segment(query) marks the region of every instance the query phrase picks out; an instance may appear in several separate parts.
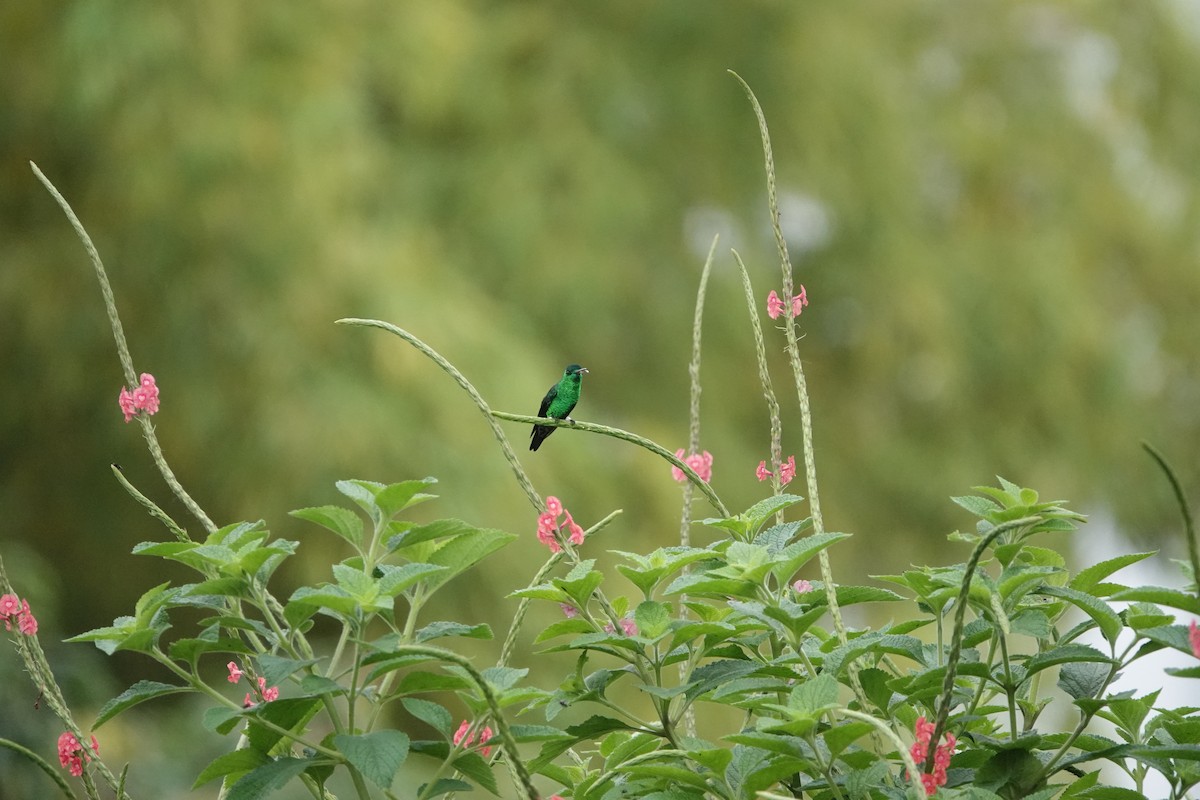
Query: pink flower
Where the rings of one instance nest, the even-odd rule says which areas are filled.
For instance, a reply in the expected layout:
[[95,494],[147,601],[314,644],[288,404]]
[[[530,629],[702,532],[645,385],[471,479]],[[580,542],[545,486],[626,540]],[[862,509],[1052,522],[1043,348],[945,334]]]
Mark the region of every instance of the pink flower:
[[560,607],[565,617],[569,619],[572,619],[577,617],[579,613],[578,609],[574,606],[563,602]]
[[785,305],[778,295],[775,290],[771,290],[767,299],[767,310],[768,316],[772,319],[777,319],[782,313]]
[[[624,635],[630,637],[638,635],[638,629],[633,619],[629,616],[622,618],[619,622],[620,626]],[[606,633],[612,634],[616,634],[616,628],[611,622],[606,624],[604,629]]]
[[230,683],[238,683],[244,673],[238,666],[236,662],[232,661],[227,663],[227,667],[229,672],[227,679]]
[[28,635],[33,635],[37,633],[38,628],[38,624],[30,609],[28,601],[24,599],[18,621],[18,627],[21,633]]
[[[71,775],[77,777],[82,776],[85,760],[90,761],[91,757],[78,740],[71,732],[67,731],[59,736],[57,748],[61,766],[68,769]],[[98,755],[98,742],[93,734],[91,738],[91,750]]]
[[[681,448],[675,452],[676,458],[680,459],[706,483],[711,482],[713,456],[706,450],[702,454],[696,453],[684,457],[685,451]],[[680,468],[672,466],[672,478],[681,484],[687,480],[687,475]]]
[[[937,747],[934,754],[934,773],[924,773],[921,777],[927,796],[936,793],[938,787],[945,785],[947,781],[947,770],[957,741],[952,734],[947,734],[945,743]],[[913,761],[919,765],[923,764],[928,757],[930,741],[934,730],[934,723],[928,721],[924,716],[918,718],[914,726],[916,740],[910,751]]]
[[[453,736],[453,744],[456,746],[460,745],[470,729],[470,723],[464,719],[456,732]],[[465,741],[468,747],[473,742],[474,737],[473,736]]]
[[17,614],[21,611],[21,604],[19,598],[14,594],[5,594],[0,597],[0,617],[8,617]]
[[481,747],[481,753],[484,758],[488,757],[492,749],[490,746],[483,746],[492,738],[493,732],[490,726],[485,726],[480,733],[479,738],[479,743]]
[[260,694],[265,702],[270,702],[278,698],[279,694],[279,690],[278,687],[273,687],[267,688],[265,677],[258,677],[258,686]]
[[781,464],[779,471],[779,479],[781,485],[787,485],[794,477],[796,473],[796,465],[794,455],[791,455],[786,463]]
[[128,423],[139,410],[144,410],[147,414],[154,415],[159,409],[159,391],[155,383],[154,377],[148,373],[143,373],[140,377],[140,384],[131,391],[123,387],[118,397],[119,405]]
[[1200,629],[1198,629],[1197,623],[1194,619],[1190,624],[1189,635],[1189,641],[1193,655],[1200,660]]
[[760,462],[755,473],[757,478],[760,482],[764,481],[773,474],[771,471],[766,468],[765,460]]
[[803,594],[813,591],[812,583],[807,580],[801,579],[794,582],[792,585],[794,591],[799,594]]
[[802,309],[808,305],[808,301],[806,293],[805,287],[801,285],[799,294],[792,297],[791,301],[792,311],[792,316],[796,317],[800,316]]
[[573,519],[569,511],[566,511],[563,525],[570,531],[570,542],[576,546],[584,544],[584,530]]
[[244,697],[243,704],[243,708],[249,708],[255,704],[250,693],[248,691]]
[[118,401],[127,423],[132,419],[136,412],[136,408],[132,394],[124,387],[121,388]]
[[554,496],[548,496],[545,502],[546,510],[554,520],[563,513],[564,508],[560,500]]

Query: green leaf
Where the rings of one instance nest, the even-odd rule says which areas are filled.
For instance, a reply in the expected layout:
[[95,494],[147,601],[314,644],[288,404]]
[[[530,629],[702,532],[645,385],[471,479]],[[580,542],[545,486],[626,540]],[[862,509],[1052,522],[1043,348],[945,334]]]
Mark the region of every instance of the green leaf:
[[1090,593],[1097,585],[1116,572],[1125,567],[1143,560],[1157,554],[1157,550],[1143,553],[1128,554],[1109,559],[1091,566],[1079,572],[1068,584],[1071,588],[1081,591]]
[[874,726],[866,722],[852,720],[843,722],[821,734],[833,757],[837,758],[850,744],[874,730]]
[[1071,588],[1044,584],[1038,589],[1039,593],[1062,598],[1084,611],[1095,621],[1105,638],[1110,644],[1114,643],[1122,628],[1122,621],[1118,614],[1103,601],[1085,592]]
[[439,704],[434,702],[405,696],[401,701],[404,707],[410,714],[431,726],[445,737],[450,738],[452,725],[452,717],[449,711]]
[[578,740],[593,739],[615,730],[631,730],[630,725],[617,719],[597,715],[593,715],[584,721],[566,728],[566,733],[574,737]]
[[360,480],[342,480],[335,483],[337,490],[360,506],[377,525],[383,522],[383,515],[375,499],[376,494],[385,487],[382,483]]
[[1110,671],[1110,665],[1088,661],[1062,664],[1057,684],[1065,692],[1075,700],[1083,698],[1095,698],[1108,682]]
[[268,686],[278,686],[283,684],[285,680],[297,671],[316,664],[318,659],[297,660],[266,654],[258,656],[258,663],[260,674],[265,679]]
[[425,501],[436,497],[436,495],[424,493],[422,490],[437,483],[437,478],[427,477],[422,479],[409,480],[389,485],[379,490],[374,497],[375,502],[387,518],[392,517],[401,511]]
[[333,532],[353,545],[357,550],[361,551],[364,533],[361,516],[350,510],[339,506],[327,505],[323,506],[299,509],[290,512],[291,516],[315,523]]
[[1185,611],[1194,615],[1200,615],[1200,598],[1195,594],[1159,587],[1136,587],[1121,591],[1108,598],[1113,601],[1140,601],[1158,604]]
[[283,734],[260,723],[259,720],[269,722],[278,728],[288,731],[299,731],[312,717],[322,705],[321,699],[299,697],[281,699],[263,703],[243,713],[249,720],[247,736],[251,744],[262,752],[270,753],[277,743],[283,738]]
[[143,680],[136,683],[116,697],[111,700],[102,707],[96,719],[92,724],[92,728],[96,729],[110,719],[127,709],[144,701],[170,694],[193,691],[190,687],[174,685],[152,681]]
[[344,590],[336,586],[326,586],[321,588],[311,587],[301,587],[295,591],[289,599],[285,613],[290,623],[295,613],[291,611],[293,606],[307,606],[319,609],[325,609],[346,617],[352,617],[358,608],[358,602]]
[[802,496],[784,493],[766,498],[756,503],[740,515],[746,521],[748,532],[752,533],[757,532],[765,520],[782,510],[805,500]]
[[535,639],[535,643],[540,643],[559,636],[571,634],[589,633],[594,631],[593,625],[588,620],[581,618],[566,619],[553,623],[542,631]]
[[239,709],[229,708],[225,706],[215,706],[207,709],[202,718],[202,725],[208,730],[224,735],[230,732],[236,725],[243,715],[243,711]]
[[728,681],[745,676],[759,668],[758,664],[754,662],[741,660],[721,660],[709,663],[694,670],[688,678],[687,689],[687,696],[693,699],[707,692]]
[[270,758],[264,754],[252,748],[247,747],[224,753],[209,763],[201,772],[192,786],[193,790],[214,779],[236,774],[248,772],[269,762]]
[[494,775],[489,765],[477,752],[467,752],[452,761],[455,769],[473,780],[494,795],[498,795],[498,786]]
[[838,684],[832,674],[823,673],[817,677],[803,681],[796,686],[790,694],[788,702],[789,708],[814,717],[823,713],[827,710],[837,706],[838,700]]
[[409,563],[401,566],[391,565],[379,565],[378,569],[383,573],[378,584],[380,593],[394,597],[420,580],[431,574],[444,571],[447,567],[439,565],[423,563]]
[[489,625],[485,623],[471,625],[450,621],[438,621],[429,624],[418,630],[415,635],[415,642],[420,643],[443,637],[460,637],[487,640],[493,639],[493,632]]
[[429,563],[446,567],[444,572],[426,577],[427,584],[431,590],[439,588],[452,578],[468,569],[492,553],[518,538],[515,534],[495,529],[477,528],[473,532],[460,535],[453,538],[425,560]]
[[417,791],[417,796],[424,798],[431,798],[453,792],[469,792],[474,788],[471,784],[461,780],[449,778],[438,778],[431,788],[426,789],[427,784],[422,784]]
[[971,495],[971,496],[950,497],[951,501],[965,509],[973,515],[986,519],[990,519],[995,512],[999,511],[1003,508],[994,501],[984,497]]
[[336,735],[333,739],[334,743],[352,765],[367,778],[377,785],[384,789],[390,788],[396,773],[408,755],[409,739],[403,732],[392,730],[382,730],[376,732],[360,735]]
[[1038,654],[1025,662],[1027,677],[1047,668],[1060,664],[1077,662],[1086,663],[1114,664],[1118,663],[1098,650],[1089,646],[1081,644],[1064,644]]
[[235,782],[226,795],[226,800],[259,800],[266,797],[283,786],[293,778],[301,774],[312,764],[312,760],[287,757],[282,757],[254,769]]
[[779,581],[783,582],[790,578],[810,560],[823,550],[837,542],[850,537],[848,533],[826,532],[819,534],[814,534],[794,542],[786,547],[773,559],[774,565],[772,572]]
[[661,635],[666,632],[670,624],[670,607],[664,603],[647,600],[638,605],[634,613],[634,620],[642,637],[652,640],[656,639]]

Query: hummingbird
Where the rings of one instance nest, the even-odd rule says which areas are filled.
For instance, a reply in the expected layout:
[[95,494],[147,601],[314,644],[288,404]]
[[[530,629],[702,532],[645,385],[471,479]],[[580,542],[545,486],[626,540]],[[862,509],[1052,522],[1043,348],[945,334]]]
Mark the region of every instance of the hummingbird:
[[[541,402],[537,416],[571,421],[569,415],[579,400],[583,373],[588,373],[587,369],[577,364],[571,364],[565,368],[562,378],[548,390]],[[551,426],[534,425],[531,432],[530,451],[536,451],[545,439],[557,429]]]

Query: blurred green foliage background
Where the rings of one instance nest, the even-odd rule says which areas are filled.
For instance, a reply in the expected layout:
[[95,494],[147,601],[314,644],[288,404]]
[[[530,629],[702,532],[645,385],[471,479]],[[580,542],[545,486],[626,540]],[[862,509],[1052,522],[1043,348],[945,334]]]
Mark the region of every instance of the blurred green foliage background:
[[[175,472],[218,524],[265,517],[277,534],[304,542],[286,581],[321,581],[342,549],[287,510],[336,501],[335,479],[438,476],[443,499],[418,509],[530,535],[476,572],[440,613],[505,628],[513,604],[501,598],[526,580],[543,554],[533,538],[534,517],[473,405],[434,365],[386,333],[332,325],[343,316],[385,318],[419,335],[457,364],[495,408],[529,414],[568,361],[590,367],[577,417],[643,433],[672,449],[686,444],[691,315],[701,266],[714,233],[721,236],[705,314],[701,442],[715,456],[714,485],[733,509],[763,495],[752,474],[769,443],[747,319],[730,247],[747,259],[760,302],[779,285],[754,116],[728,69],[737,70],[758,93],[773,133],[785,232],[811,303],[801,320],[827,526],[856,536],[833,552],[836,573],[847,582],[940,557],[945,533],[966,522],[946,498],[999,475],[1114,517],[1131,536],[1149,538],[1176,525],[1168,490],[1136,442],[1154,440],[1194,482],[1200,442],[1200,193],[1200,14],[1190,2],[703,2],[177,3],[89,2],[0,4],[0,548],[17,585],[34,597],[49,641],[109,622],[155,582],[186,577],[127,554],[134,543],[167,536],[111,479],[110,462],[195,531],[156,476],[135,426],[124,425],[116,401],[122,378],[95,281],[79,241],[27,165],[35,160],[74,206],[107,263],[137,369],[155,374],[163,396],[156,427]],[[645,551],[677,540],[680,493],[665,464],[618,441],[564,432],[524,460],[537,485],[589,524],[618,506],[626,512],[598,546]],[[101,701],[146,672],[145,663],[82,653],[61,647],[63,662],[91,669],[79,702]],[[799,417],[776,336],[769,341],[784,402],[785,452],[800,452]],[[0,689],[5,718],[33,702],[11,683]],[[528,429],[509,426],[518,447]]]

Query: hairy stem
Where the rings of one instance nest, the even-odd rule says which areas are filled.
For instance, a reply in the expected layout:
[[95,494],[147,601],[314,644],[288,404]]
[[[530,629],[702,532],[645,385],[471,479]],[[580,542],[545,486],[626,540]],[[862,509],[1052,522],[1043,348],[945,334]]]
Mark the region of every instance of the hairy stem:
[[[138,380],[116,307],[114,295],[104,267],[98,252],[82,224],[64,197],[34,163],[30,162],[33,172],[63,210],[88,254],[98,279],[127,385],[136,387]],[[218,528],[182,486],[167,463],[151,423],[147,415],[139,413],[138,418],[153,459],[168,486],[176,496],[210,534]]]

